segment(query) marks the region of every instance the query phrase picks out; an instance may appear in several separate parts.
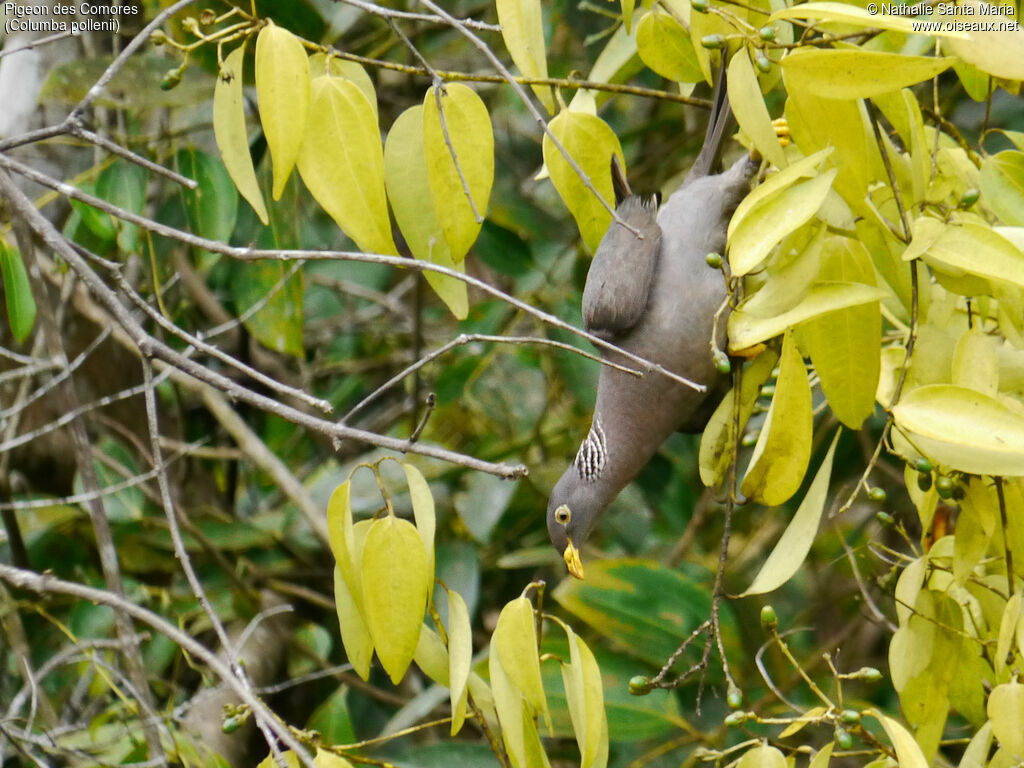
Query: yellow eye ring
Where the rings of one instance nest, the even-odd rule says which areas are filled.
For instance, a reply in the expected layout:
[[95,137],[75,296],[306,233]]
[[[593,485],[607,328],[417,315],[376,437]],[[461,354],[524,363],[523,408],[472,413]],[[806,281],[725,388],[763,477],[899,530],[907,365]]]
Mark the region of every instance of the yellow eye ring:
[[560,505],[555,511],[555,521],[562,525],[566,525],[570,522],[571,516],[571,511],[567,505]]

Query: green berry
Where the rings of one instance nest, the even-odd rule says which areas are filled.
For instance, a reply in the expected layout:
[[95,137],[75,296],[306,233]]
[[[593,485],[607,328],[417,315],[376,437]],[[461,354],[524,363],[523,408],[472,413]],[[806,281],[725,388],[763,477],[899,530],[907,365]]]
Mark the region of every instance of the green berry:
[[775,31],[773,27],[768,25],[762,27],[758,30],[758,34],[761,40],[767,42],[773,42],[775,39]]
[[871,487],[867,494],[870,500],[877,502],[883,502],[887,499],[887,494],[884,488],[878,487]]
[[933,469],[933,465],[928,459],[924,458],[920,458],[915,462],[915,467],[919,473],[931,473]]
[[772,63],[771,59],[764,55],[759,53],[755,58],[755,65],[760,72],[766,74],[771,71]]
[[738,710],[743,702],[743,693],[735,684],[730,682],[727,694],[727,702],[729,707],[734,710]]
[[727,727],[737,727],[743,724],[748,719],[748,713],[741,711],[736,711],[731,713],[725,718],[724,722]]
[[860,723],[861,719],[861,714],[855,710],[847,709],[841,712],[839,718],[842,723],[848,725],[856,725]]
[[240,726],[240,722],[238,718],[234,716],[226,717],[222,724],[222,733],[229,734],[236,732]]
[[701,45],[707,49],[718,49],[722,48],[725,42],[724,37],[719,34],[709,34],[701,38]]
[[882,680],[882,674],[878,669],[871,667],[863,667],[856,673],[856,677],[867,682],[878,682]]
[[892,515],[883,511],[879,511],[881,512],[876,513],[876,520],[883,525],[887,526],[891,526],[895,524],[895,520]]
[[705,260],[709,267],[716,269],[720,269],[723,263],[722,256],[717,253],[710,253],[706,255]]
[[917,482],[918,486],[921,491],[926,492],[930,490],[932,486],[932,477],[930,473],[919,473],[918,475]]
[[977,202],[980,197],[980,191],[976,188],[969,188],[961,195],[960,202],[960,206],[966,208],[973,206]]
[[731,372],[731,364],[727,355],[719,351],[715,353],[714,362],[716,370],[721,374],[726,375]]
[[182,76],[182,72],[176,68],[167,71],[160,82],[160,86],[161,90],[167,91],[171,90],[181,83]]
[[629,692],[633,695],[645,695],[651,691],[653,686],[649,678],[642,675],[638,675],[631,678],[629,682]]
[[951,478],[944,476],[940,476],[935,479],[935,487],[940,497],[944,499],[950,499],[953,495],[954,484]]
[[762,627],[765,631],[772,632],[776,631],[778,627],[778,621],[776,613],[774,609],[771,605],[766,605],[761,610],[760,619]]
[[695,10],[701,13],[706,13],[708,9],[708,0],[691,0],[691,7]]
[[841,727],[837,727],[835,731],[835,742],[841,749],[848,750],[852,748],[853,744],[853,739],[851,734]]

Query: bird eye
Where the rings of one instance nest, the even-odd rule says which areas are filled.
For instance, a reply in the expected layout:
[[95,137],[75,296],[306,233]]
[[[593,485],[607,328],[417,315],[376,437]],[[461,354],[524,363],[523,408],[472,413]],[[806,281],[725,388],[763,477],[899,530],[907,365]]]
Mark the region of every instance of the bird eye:
[[560,505],[555,512],[555,518],[558,523],[563,525],[567,525],[571,518],[571,510],[565,505]]

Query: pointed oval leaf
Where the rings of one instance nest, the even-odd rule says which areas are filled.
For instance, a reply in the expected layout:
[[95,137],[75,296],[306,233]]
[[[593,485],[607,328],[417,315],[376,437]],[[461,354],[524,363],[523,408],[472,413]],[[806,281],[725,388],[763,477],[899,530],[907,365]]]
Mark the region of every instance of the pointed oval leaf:
[[448,686],[451,678],[449,659],[449,652],[440,636],[432,629],[424,624],[421,630],[414,656],[414,660],[426,676],[440,685]]
[[467,705],[468,684],[472,663],[472,639],[470,617],[466,604],[459,593],[447,589],[448,603],[448,631],[449,677],[448,686],[450,690],[452,713],[451,735],[454,736],[460,730],[465,718]]
[[816,753],[810,762],[808,768],[828,768],[835,742],[829,742]]
[[954,350],[952,364],[952,384],[976,390],[990,396],[996,396],[999,388],[999,368],[995,338],[982,331],[979,326],[964,333],[958,341]]
[[986,158],[982,163],[981,176],[981,193],[985,202],[1004,223],[1013,226],[1024,226],[1024,152],[1007,150]]
[[1017,682],[1011,682],[996,686],[989,695],[987,712],[992,725],[993,734],[1003,748],[1020,760],[1024,757],[1024,684]]
[[608,731],[601,671],[593,654],[584,642],[570,628],[565,626],[570,654],[570,662],[561,666],[563,680],[570,717],[581,754],[581,768],[606,768],[608,753]]
[[279,200],[298,157],[305,133],[310,101],[310,77],[309,62],[301,42],[287,30],[270,21],[259,33],[256,46],[255,77],[261,123],[271,155],[273,170],[273,199]]
[[1006,603],[1001,619],[996,651],[994,668],[997,678],[1001,676],[1006,668],[1008,659],[1013,648],[1021,617],[1022,597],[1021,593],[1015,593]]
[[914,738],[904,727],[894,720],[885,716],[876,709],[872,709],[870,714],[879,721],[893,745],[900,768],[928,768],[928,762]]
[[195,180],[199,185],[193,190],[183,188],[181,192],[188,220],[192,231],[208,239],[227,242],[233,232],[237,218],[238,204],[238,193],[224,165],[213,156],[199,150],[192,145],[179,151],[177,157],[178,169],[184,175]]
[[339,755],[333,753],[323,749],[318,748],[313,763],[316,768],[352,768],[352,764],[347,760]]
[[786,759],[778,749],[768,746],[766,742],[760,745],[752,748],[745,752],[737,764],[737,768],[786,768],[787,764]]
[[312,82],[310,111],[305,138],[297,159],[298,169],[307,188],[321,206],[360,249],[371,253],[398,254],[391,236],[384,179],[383,150],[374,112],[363,93],[354,82],[323,74]]
[[359,607],[339,567],[334,568],[334,579],[335,601],[342,641],[348,659],[357,673],[364,681],[368,680],[373,652],[373,643]]
[[[141,215],[146,202],[148,178],[148,171],[140,166],[119,158],[100,173],[96,183],[96,195],[120,208]],[[119,249],[126,253],[134,252],[138,246],[138,226],[109,215],[114,228]]]
[[[543,25],[542,5],[540,0],[496,0],[496,10],[503,38],[514,63],[524,77],[535,79],[542,79],[548,77]],[[532,88],[549,113],[555,112],[555,105],[550,86],[536,85]]]
[[422,474],[414,465],[403,462],[401,465],[405,473],[412,503],[416,527],[421,536],[428,560],[429,579],[432,586],[434,579],[435,545],[435,533],[436,523],[434,499],[429,486]]
[[903,88],[934,77],[949,68],[956,60],[951,57],[936,57],[914,56],[858,49],[812,49],[804,48],[784,57],[780,63],[786,77],[798,80],[801,85],[824,98],[837,100],[869,98]]
[[821,282],[812,286],[807,295],[796,307],[774,317],[756,317],[740,309],[731,314],[728,323],[729,350],[743,350],[779,335],[787,329],[827,313],[880,300],[886,296],[886,292],[879,288],[858,283],[834,282]]
[[1007,7],[973,0],[963,0],[957,4],[962,9],[959,15],[946,19],[976,25],[980,16],[995,22],[1014,26],[1001,29],[972,29],[962,36],[948,36],[944,43],[946,49],[978,69],[996,77],[1014,81],[1024,81],[1024,58],[1020,55],[1024,47],[1024,31],[1011,15],[1006,15],[1003,9]]
[[524,702],[523,696],[510,680],[500,660],[501,650],[501,639],[495,632],[491,640],[489,660],[489,677],[497,717],[501,726],[502,740],[514,766],[527,767],[523,712]]
[[[428,90],[423,103],[424,151],[426,160],[428,180],[435,211],[440,222],[453,260],[461,262],[476,239],[486,214],[494,176],[494,136],[487,107],[472,89],[462,84],[447,84],[438,96],[433,88]],[[444,127],[438,107],[439,98],[443,108]],[[453,156],[459,160],[457,169]]]
[[973,390],[953,385],[936,384],[917,388],[906,394],[892,410],[897,427],[906,433],[916,449],[937,463],[959,471],[973,474],[1015,476],[1024,475],[1024,415],[994,398]]
[[362,558],[362,579],[364,608],[367,626],[382,665],[395,685],[402,679],[416,650],[423,621],[429,586],[427,557],[420,534],[410,522],[389,515],[374,522],[367,535]]
[[[800,330],[829,404],[839,421],[856,431],[873,411],[881,369],[881,307],[879,302],[870,302],[861,305],[827,313],[802,324]],[[829,238],[825,241],[822,279],[858,283],[872,286],[876,284],[875,271],[869,254],[862,244],[849,238]]]
[[730,106],[740,127],[749,136],[755,148],[774,165],[779,168],[785,168],[787,164],[785,153],[779,141],[763,98],[761,88],[749,58],[743,50],[732,58],[729,65],[727,83]]
[[330,75],[352,81],[366,97],[373,110],[375,118],[379,120],[377,97],[373,81],[362,66],[357,62],[348,60],[333,56],[329,59],[330,65],[328,70],[328,56],[323,53],[316,53],[309,57],[309,63],[311,75],[314,79],[322,75]]
[[957,768],[982,768],[986,766],[991,749],[992,733],[991,722],[986,722],[973,736],[965,749]]
[[750,586],[741,596],[766,593],[772,591],[788,581],[801,565],[810,549],[817,531],[825,505],[835,450],[841,432],[841,428],[836,434],[829,449],[793,519]]
[[922,254],[929,265],[938,266],[955,277],[966,275],[1005,281],[1024,288],[1024,253],[1008,238],[986,225],[973,222],[947,225],[924,216],[914,222],[914,237],[903,256],[906,261]]
[[256,176],[250,151],[245,121],[245,109],[243,91],[243,66],[245,50],[244,42],[224,58],[214,91],[213,112],[213,123],[215,138],[223,163],[237,190],[252,207],[263,224],[268,226],[269,220],[265,204]]
[[353,528],[354,527],[351,508],[351,481],[347,480],[336,488],[329,499],[326,514],[330,548],[343,577],[361,610],[362,598],[360,582],[357,578],[359,568]]
[[636,42],[639,55],[644,64],[659,75],[674,81],[688,83],[695,83],[703,80],[703,75],[689,31],[675,18],[656,6],[642,17],[636,29]]
[[[794,18],[803,19],[819,19],[824,22],[837,22],[843,24],[852,24],[868,27],[873,27],[906,33],[914,33],[918,31],[915,20],[910,18],[879,13],[870,13],[863,8],[848,3],[826,2],[811,2],[775,11],[771,17],[771,21]],[[966,37],[965,33],[954,33],[950,36]]]
[[9,246],[0,237],[0,273],[2,277],[10,328],[15,338],[19,343],[24,341],[32,330],[36,313],[36,307],[28,277],[19,251]]
[[[614,203],[614,195],[610,165],[612,154],[616,155],[625,169],[625,163],[617,136],[601,118],[587,113],[564,110],[548,124],[552,133],[589,178],[592,185],[606,202]],[[546,133],[543,140],[543,156],[555,189],[576,221],[582,237],[589,250],[594,254],[611,221],[611,214],[584,184]]]
[[767,506],[777,506],[785,502],[799,489],[807,469],[811,451],[813,424],[811,391],[804,363],[791,332],[787,332],[784,338],[780,363],[780,371],[770,407],[741,486],[742,493],[749,498]]
[[995,528],[996,519],[993,508],[987,504],[977,504],[965,497],[962,501],[960,514],[957,519],[954,544],[953,573],[954,581],[961,586],[965,585],[973,570],[985,553]]
[[530,599],[519,597],[506,604],[499,617],[494,633],[501,663],[512,684],[523,696],[535,713],[545,716],[550,730],[550,721],[541,678],[534,610]]

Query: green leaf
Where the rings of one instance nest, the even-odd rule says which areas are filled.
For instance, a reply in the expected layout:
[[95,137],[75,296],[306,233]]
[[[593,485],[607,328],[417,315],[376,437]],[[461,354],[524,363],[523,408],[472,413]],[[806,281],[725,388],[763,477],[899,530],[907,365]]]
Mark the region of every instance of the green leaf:
[[936,384],[917,388],[905,394],[892,410],[896,426],[905,433],[915,448],[934,462],[962,472],[976,474],[1014,476],[1024,475],[1024,415],[994,398],[973,390],[953,385]]
[[268,20],[267,24],[260,32],[257,39],[255,65],[255,78],[261,123],[271,155],[273,170],[273,199],[279,201],[289,176],[297,160],[306,130],[307,119],[310,111],[310,75],[309,62],[301,42],[288,31]]
[[224,165],[214,157],[191,146],[179,151],[177,158],[179,171],[184,175],[195,180],[199,185],[193,190],[182,187],[181,192],[187,217],[192,231],[208,239],[227,242],[234,230],[238,209],[238,193]]
[[[230,285],[238,313],[246,315],[245,326],[258,341],[269,349],[301,359],[305,353],[303,342],[303,279],[301,271],[282,281],[291,264],[278,260],[259,260],[234,264],[235,276]],[[258,303],[260,307],[253,315],[248,311]],[[268,298],[267,293],[273,290],[273,295]]]
[[774,395],[741,485],[741,492],[750,499],[768,506],[776,506],[784,503],[799,489],[807,469],[811,451],[813,424],[811,392],[804,363],[791,332],[787,332],[783,341],[779,374]]
[[7,309],[7,313],[12,333],[20,344],[27,338],[33,327],[36,314],[36,306],[27,274],[19,250],[9,246],[0,237],[0,273],[2,277]]
[[787,764],[786,759],[778,749],[768,746],[766,742],[746,751],[737,763],[737,768],[786,768]]
[[863,99],[894,91],[934,77],[949,68],[956,60],[951,57],[909,56],[878,51],[856,49],[802,48],[783,58],[780,64],[787,78],[793,78],[804,88],[827,99]]
[[470,617],[466,604],[459,593],[447,589],[448,603],[448,633],[449,679],[448,684],[451,694],[452,720],[451,735],[456,735],[461,728],[465,718],[467,705],[468,685],[472,662],[472,639]]
[[373,253],[398,254],[392,239],[385,191],[383,151],[375,113],[360,88],[353,82],[323,74],[312,82],[310,110],[305,137],[297,158],[297,166],[303,181],[315,199],[362,251]]
[[[432,202],[424,150],[423,106],[414,106],[402,113],[391,127],[384,149],[384,165],[387,194],[398,225],[411,251],[415,258],[460,271],[465,271],[464,262],[453,260]],[[468,315],[468,295],[465,283],[459,279],[426,270],[424,274],[428,283],[449,308],[457,319],[465,319]]]
[[[864,421],[873,411],[880,374],[882,316],[879,301],[864,304],[824,314],[801,324],[799,330],[821,382],[822,389],[834,413],[843,424],[854,430],[860,429]],[[847,238],[829,237],[824,242],[824,260],[821,279],[875,286],[875,272],[870,255],[860,242]]]
[[835,742],[828,742],[816,753],[810,762],[808,768],[828,768]]
[[534,713],[542,715],[550,728],[550,718],[541,678],[534,609],[531,601],[523,596],[508,602],[499,615],[492,642],[511,685],[520,692]]
[[[944,48],[980,70],[996,77],[1014,81],[1024,80],[1024,58],[1019,54],[1024,48],[1024,30],[1018,25],[1011,29],[992,30],[984,29],[972,29],[966,32],[966,40],[961,36],[949,36],[944,41]],[[982,3],[977,0],[963,0],[956,5],[962,10],[958,15],[944,17],[947,22],[957,21],[977,25]],[[1011,23],[1015,20],[1013,16],[995,12],[987,20]],[[994,10],[1002,7],[984,3]]]
[[339,621],[340,633],[347,657],[357,674],[364,680],[368,680],[373,652],[373,642],[360,606],[356,602],[356,598],[342,573],[340,566],[335,566],[334,573],[335,606]]
[[353,743],[357,740],[352,723],[348,702],[348,686],[340,685],[317,708],[310,717],[306,725],[306,729],[318,731],[324,739],[325,743],[333,745]]
[[835,450],[842,429],[836,432],[831,445],[803,500],[786,530],[750,586],[741,596],[760,594],[772,591],[783,585],[797,571],[809,552],[818,528],[825,505]]
[[774,165],[778,168],[785,168],[788,163],[782,146],[779,141],[763,98],[760,85],[747,53],[741,51],[733,57],[729,65],[727,82],[730,107],[735,115],[740,127],[749,137],[756,149]]
[[[543,79],[548,77],[544,36],[542,6],[540,0],[496,0],[496,10],[503,38],[514,63],[524,77],[535,79]],[[555,105],[551,87],[536,84],[532,89],[550,114],[555,112]]]
[[992,731],[999,744],[1019,760],[1024,758],[1024,684],[1017,682],[1009,682],[995,687],[989,695],[987,710],[992,726]]
[[[119,158],[101,172],[96,182],[96,192],[97,196],[124,210],[137,214],[141,214],[145,205],[148,174],[146,169],[128,161]],[[118,247],[124,253],[134,253],[138,247],[138,228],[136,224],[127,223],[111,215],[110,219],[115,230]]]
[[640,19],[636,31],[636,42],[639,55],[644,64],[659,75],[674,81],[688,83],[695,83],[703,80],[703,74],[688,30],[673,16],[656,5]]
[[560,664],[569,712],[581,756],[581,768],[606,768],[608,760],[608,724],[605,709],[601,670],[590,648],[569,627],[565,626],[569,651],[569,663]]
[[884,715],[876,709],[872,709],[869,713],[879,721],[893,745],[900,768],[928,768],[928,763],[913,737],[904,727],[894,720]]
[[984,555],[996,526],[995,508],[991,505],[973,503],[978,494],[972,494],[970,498],[966,497],[962,501],[960,514],[957,519],[954,544],[953,577],[957,584],[963,586],[971,575],[975,567]]
[[213,108],[213,124],[216,141],[225,167],[239,193],[247,200],[265,227],[269,223],[268,214],[255,172],[249,148],[248,137],[245,121],[245,109],[243,89],[243,66],[245,51],[245,41],[224,58],[214,91]]
[[[605,122],[595,115],[563,109],[549,124],[551,132],[589,178],[593,186],[605,201],[614,205],[614,195],[610,165],[612,156],[616,154],[625,169],[625,163],[617,136]],[[611,214],[594,194],[587,188],[546,133],[543,140],[543,157],[555,189],[576,221],[587,248],[594,254],[612,219]]]
[[[429,186],[435,210],[454,261],[462,262],[477,236],[487,209],[494,176],[494,137],[487,108],[477,94],[465,85],[448,83],[439,93],[444,119],[444,128],[438,106],[438,93],[431,87],[424,97],[423,138]],[[458,158],[458,170],[452,155]]]
[[328,60],[326,54],[316,53],[309,57],[309,64],[312,79],[324,75],[330,75],[348,80],[357,86],[370,104],[373,110],[375,121],[379,120],[377,97],[373,82],[363,67],[357,62],[344,59],[334,56],[330,57],[330,68],[326,67]]
[[879,288],[858,283],[838,282],[820,282],[812,286],[807,295],[796,307],[774,317],[756,317],[740,308],[731,314],[728,323],[729,345],[731,351],[746,349],[779,335],[787,329],[830,312],[877,301],[885,297],[887,292]]
[[985,159],[982,164],[981,175],[981,192],[985,202],[1004,223],[1014,226],[1024,226],[1024,152],[1007,150]]
[[410,522],[389,515],[373,522],[367,536],[362,558],[363,602],[367,626],[379,659],[394,684],[399,684],[416,651],[430,587],[427,555],[419,532]]

